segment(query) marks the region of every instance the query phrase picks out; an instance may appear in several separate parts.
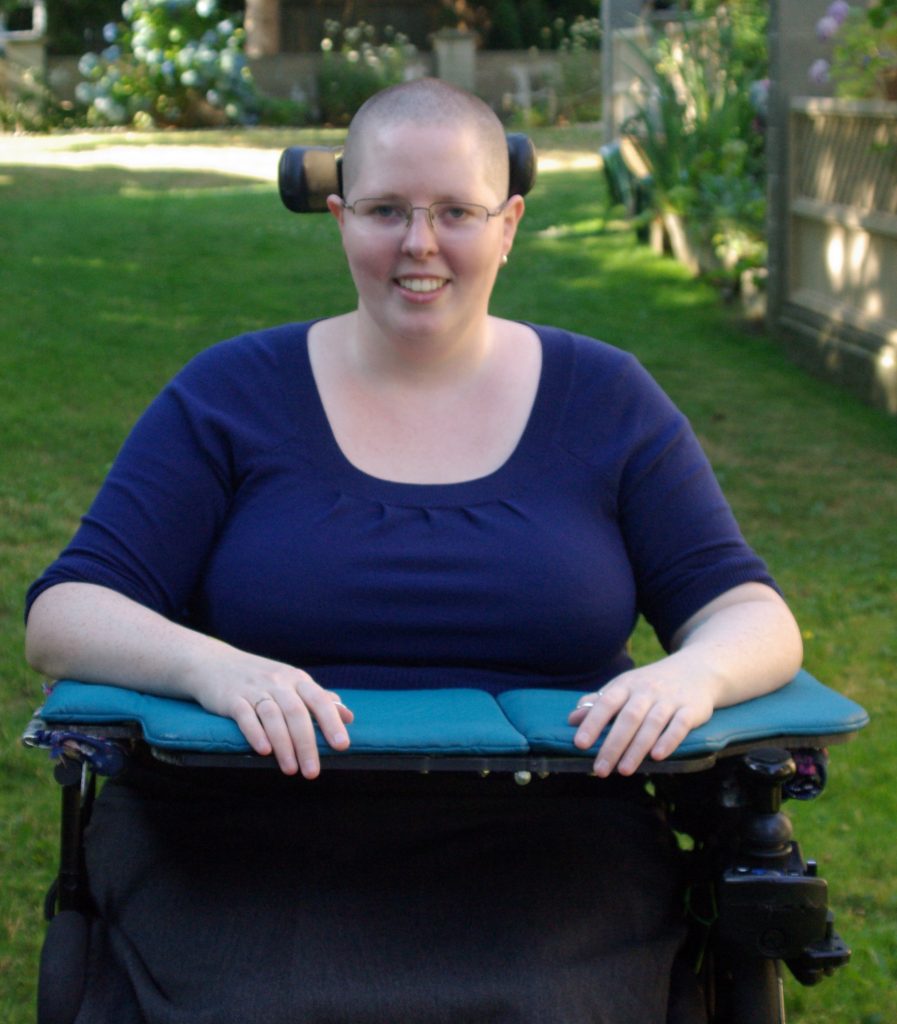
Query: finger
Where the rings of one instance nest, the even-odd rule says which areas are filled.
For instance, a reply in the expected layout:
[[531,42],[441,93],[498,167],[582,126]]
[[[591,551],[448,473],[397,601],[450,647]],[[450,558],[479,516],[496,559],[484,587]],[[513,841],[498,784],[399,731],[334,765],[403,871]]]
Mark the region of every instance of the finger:
[[675,752],[692,729],[698,724],[683,707],[674,715],[666,729],[650,751],[650,756],[657,761],[666,759]]
[[300,687],[300,696],[319,727],[327,743],[336,750],[345,750],[349,745],[349,737],[345,725],[354,719],[352,712],[338,699],[338,695],[324,690],[314,682]]
[[298,761],[298,767],[304,777],[309,779],[316,778],[320,772],[320,762],[317,737],[309,708],[298,693],[292,691],[281,699],[278,705],[285,728],[289,746],[287,758],[292,757]]
[[576,707],[568,714],[568,724],[575,725],[579,725],[586,716],[589,710],[595,706],[598,696],[598,692],[593,692],[584,695],[580,698]]
[[[292,775],[301,770],[304,776],[311,778],[319,773],[316,745],[314,750],[310,750],[310,738],[314,740],[314,732],[308,713],[299,697],[294,693],[291,700],[290,695],[282,695],[277,699],[273,697],[261,699],[255,703],[255,712],[270,742],[273,754],[283,774]],[[286,710],[280,702],[285,701],[292,706]],[[306,724],[303,729],[303,718]]]
[[674,707],[659,703],[653,706],[637,730],[633,738],[620,757],[617,769],[622,775],[631,775],[636,771],[646,758],[674,716]]
[[251,703],[245,699],[241,699],[232,716],[249,744],[253,751],[261,756],[269,756],[272,752],[272,748],[267,735]]
[[574,744],[581,749],[587,749],[595,743],[603,731],[619,712],[628,698],[628,694],[625,688],[619,687],[615,688],[607,687],[598,692],[595,696],[594,706],[588,710],[585,716],[581,721],[574,737]]
[[634,695],[629,698],[617,714],[612,726],[600,748],[594,764],[594,772],[601,777],[606,777],[616,768],[625,750],[629,747],[650,710],[650,704],[647,699],[639,695]]

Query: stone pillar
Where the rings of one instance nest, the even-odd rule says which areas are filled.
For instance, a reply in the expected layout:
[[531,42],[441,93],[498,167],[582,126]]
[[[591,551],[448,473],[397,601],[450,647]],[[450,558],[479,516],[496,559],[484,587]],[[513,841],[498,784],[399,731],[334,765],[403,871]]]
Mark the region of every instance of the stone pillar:
[[246,32],[246,52],[248,57],[257,58],[277,55],[280,51],[280,0],[246,0],[244,24]]
[[476,74],[475,37],[473,33],[454,29],[442,29],[433,36],[436,55],[436,77],[472,92],[475,88]]
[[812,84],[809,78],[809,69],[814,60],[831,56],[831,46],[819,43],[816,37],[816,23],[826,12],[831,0],[770,0],[768,45],[769,49],[770,87],[767,129],[767,226],[768,256],[767,321],[770,328],[776,324],[788,291],[789,161],[800,157],[789,153],[788,132],[790,103],[794,96],[831,95],[830,86]]
[[606,144],[614,139],[620,127],[616,124],[615,107],[615,96],[616,84],[613,37],[613,32],[620,29],[633,28],[638,22],[645,0],[602,0],[601,7],[602,37],[602,112],[603,140]]

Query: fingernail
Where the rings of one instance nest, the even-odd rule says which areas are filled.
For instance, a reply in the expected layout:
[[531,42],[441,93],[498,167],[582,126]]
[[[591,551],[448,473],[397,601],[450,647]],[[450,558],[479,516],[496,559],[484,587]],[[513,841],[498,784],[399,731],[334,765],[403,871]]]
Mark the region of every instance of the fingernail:
[[595,773],[603,777],[608,775],[610,771],[610,764],[604,759],[600,759],[595,766]]
[[347,744],[349,741],[349,735],[344,731],[339,731],[333,735],[333,745],[341,746]]
[[317,770],[317,762],[312,759],[307,759],[302,762],[302,774],[307,777],[316,774]]

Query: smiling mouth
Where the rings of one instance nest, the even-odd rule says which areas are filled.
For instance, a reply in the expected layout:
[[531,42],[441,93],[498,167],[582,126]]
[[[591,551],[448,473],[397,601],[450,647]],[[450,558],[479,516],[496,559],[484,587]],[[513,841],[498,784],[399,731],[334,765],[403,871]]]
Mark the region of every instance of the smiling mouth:
[[407,290],[418,293],[424,293],[433,292],[441,288],[447,283],[447,279],[435,277],[400,277],[396,279],[399,286]]

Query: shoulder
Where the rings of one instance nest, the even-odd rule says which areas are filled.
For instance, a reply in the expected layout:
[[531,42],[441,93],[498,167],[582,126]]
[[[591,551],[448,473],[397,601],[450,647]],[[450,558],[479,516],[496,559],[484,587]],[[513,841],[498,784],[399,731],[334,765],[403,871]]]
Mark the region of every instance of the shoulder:
[[218,387],[229,384],[236,387],[253,386],[269,378],[276,379],[285,374],[292,378],[304,363],[309,323],[290,323],[234,337],[210,346],[193,357],[174,378],[172,383],[202,388],[206,386]]
[[144,421],[168,424],[167,429],[186,429],[206,445],[214,437],[232,447],[251,449],[269,448],[277,445],[297,431],[295,410],[308,404],[308,389],[314,386],[308,363],[306,344],[308,324],[296,323],[245,334],[215,344],[197,354],[172,378],[144,415]]
[[581,428],[589,424],[600,433],[619,430],[623,423],[659,416],[664,419],[681,416],[674,404],[634,354],[589,336],[551,326],[531,325],[541,339],[546,366],[555,365],[555,385],[565,388],[564,401],[568,418]]

